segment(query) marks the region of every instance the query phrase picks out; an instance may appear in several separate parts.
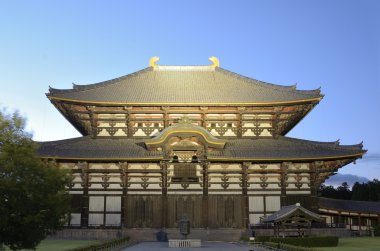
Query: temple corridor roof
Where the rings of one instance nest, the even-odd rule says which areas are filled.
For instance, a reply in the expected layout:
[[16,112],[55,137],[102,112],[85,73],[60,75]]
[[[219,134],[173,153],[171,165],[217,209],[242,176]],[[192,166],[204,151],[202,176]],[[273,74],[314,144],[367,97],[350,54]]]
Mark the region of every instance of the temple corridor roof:
[[345,200],[333,199],[321,197],[319,197],[319,207],[324,209],[339,210],[337,211],[350,212],[371,213],[380,213],[380,202],[368,201],[363,201]]
[[[279,161],[290,161],[334,159],[345,158],[355,159],[360,157],[366,152],[362,148],[362,144],[354,145],[341,145],[337,142],[320,142],[303,140],[286,137],[280,137],[276,139],[268,138],[227,140],[223,150],[209,151],[208,156],[209,160],[225,161],[242,160]],[[144,139],[112,138],[98,138],[94,139],[88,136],[81,137],[57,141],[45,142],[39,142],[40,146],[38,150],[38,155],[44,158],[71,159],[85,159],[112,160],[133,159],[137,160],[152,159],[162,159],[163,153],[159,151],[149,151],[145,146]]]
[[296,90],[296,86],[284,86],[271,84],[243,76],[218,67],[202,66],[160,66],[156,67],[149,67],[134,73],[107,81],[94,84],[84,85],[73,85],[73,89],[67,89],[65,90],[50,88],[47,96],[52,100],[59,100],[83,103],[112,104],[201,104],[268,104],[318,101],[323,97],[320,93],[320,89],[310,91]]

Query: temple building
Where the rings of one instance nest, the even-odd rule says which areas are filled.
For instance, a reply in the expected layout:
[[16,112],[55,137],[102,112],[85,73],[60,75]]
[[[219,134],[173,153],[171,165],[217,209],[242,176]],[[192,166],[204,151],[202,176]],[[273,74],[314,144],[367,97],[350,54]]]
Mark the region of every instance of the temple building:
[[40,143],[39,155],[48,160],[56,161],[60,167],[72,170],[74,178],[69,190],[73,197],[71,218],[68,226],[74,228],[175,228],[183,215],[189,219],[193,228],[244,228],[249,224],[255,224],[265,217],[277,211],[282,207],[299,203],[308,210],[321,213],[317,196],[317,189],[326,179],[340,168],[362,157],[365,152],[362,145],[341,145],[337,142],[320,142],[286,137],[287,133],[319,103],[323,97],[319,90],[297,90],[296,86],[281,86],[260,81],[220,68],[218,58],[210,57],[212,64],[203,66],[166,66],[158,64],[158,57],[153,57],[149,63],[149,67],[122,77],[94,84],[77,85],[65,90],[50,88],[47,96],[57,109],[83,136],[76,138]]

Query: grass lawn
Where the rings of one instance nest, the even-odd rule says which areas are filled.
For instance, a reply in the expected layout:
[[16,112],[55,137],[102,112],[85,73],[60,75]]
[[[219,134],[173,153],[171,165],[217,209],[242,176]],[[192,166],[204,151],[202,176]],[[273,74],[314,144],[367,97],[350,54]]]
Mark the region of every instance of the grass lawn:
[[[99,243],[101,241],[93,240],[57,240],[50,239],[42,241],[36,249],[38,251],[63,251],[74,248],[82,246],[87,246],[93,244]],[[6,249],[7,251],[11,249]]]
[[341,238],[339,239],[339,243],[337,247],[325,248],[317,248],[318,250],[329,251],[380,251],[380,237],[352,237],[350,238]]

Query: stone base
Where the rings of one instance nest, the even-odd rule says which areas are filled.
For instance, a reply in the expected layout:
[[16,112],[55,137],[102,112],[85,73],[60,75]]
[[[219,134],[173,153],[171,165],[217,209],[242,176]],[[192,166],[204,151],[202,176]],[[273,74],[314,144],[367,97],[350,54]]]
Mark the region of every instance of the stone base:
[[[123,236],[128,236],[132,239],[138,241],[157,241],[156,235],[160,230],[166,232],[168,239],[176,239],[180,240],[182,236],[177,228],[158,229],[152,228],[126,228],[124,229],[66,229],[59,231],[55,234],[50,236],[50,238],[59,239],[90,239],[105,240],[119,238]],[[202,241],[239,241],[242,236],[247,235],[247,230],[245,229],[224,228],[214,229],[192,228],[190,233],[187,237],[190,239],[198,239]]]
[[[191,228],[190,234],[187,237],[190,239],[199,239],[202,241],[239,241],[242,236],[246,234],[246,229],[221,228],[217,229],[192,228]],[[129,236],[131,239],[139,241],[156,241],[156,233],[161,229],[145,228],[132,228],[123,230],[123,235]],[[183,237],[180,233],[178,228],[167,228],[161,230],[167,233],[168,239],[177,239],[179,240]]]
[[199,239],[186,239],[182,240],[178,239],[169,239],[169,247],[174,248],[194,248],[201,247],[201,240]]

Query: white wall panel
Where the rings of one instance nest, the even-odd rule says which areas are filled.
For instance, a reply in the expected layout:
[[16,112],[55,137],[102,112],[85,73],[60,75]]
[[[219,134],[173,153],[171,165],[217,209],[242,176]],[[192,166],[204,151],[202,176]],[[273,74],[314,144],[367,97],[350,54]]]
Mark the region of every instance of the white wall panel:
[[102,214],[89,214],[89,225],[102,225],[103,223],[103,219],[104,215]]
[[263,196],[250,196],[249,199],[249,211],[264,211],[264,205]]
[[81,213],[71,213],[70,224],[71,225],[75,225],[73,226],[77,225],[79,226],[81,222]]
[[266,211],[278,211],[280,209],[281,205],[280,200],[280,196],[266,196]]
[[121,211],[121,197],[119,196],[107,196],[106,199],[106,211],[109,212],[117,212]]
[[260,218],[264,216],[263,214],[249,214],[249,218],[250,224],[256,224],[260,223]]
[[89,211],[103,211],[104,209],[104,197],[102,196],[90,196],[89,199]]
[[108,226],[120,226],[121,222],[121,215],[119,214],[106,214],[106,220],[105,225]]

